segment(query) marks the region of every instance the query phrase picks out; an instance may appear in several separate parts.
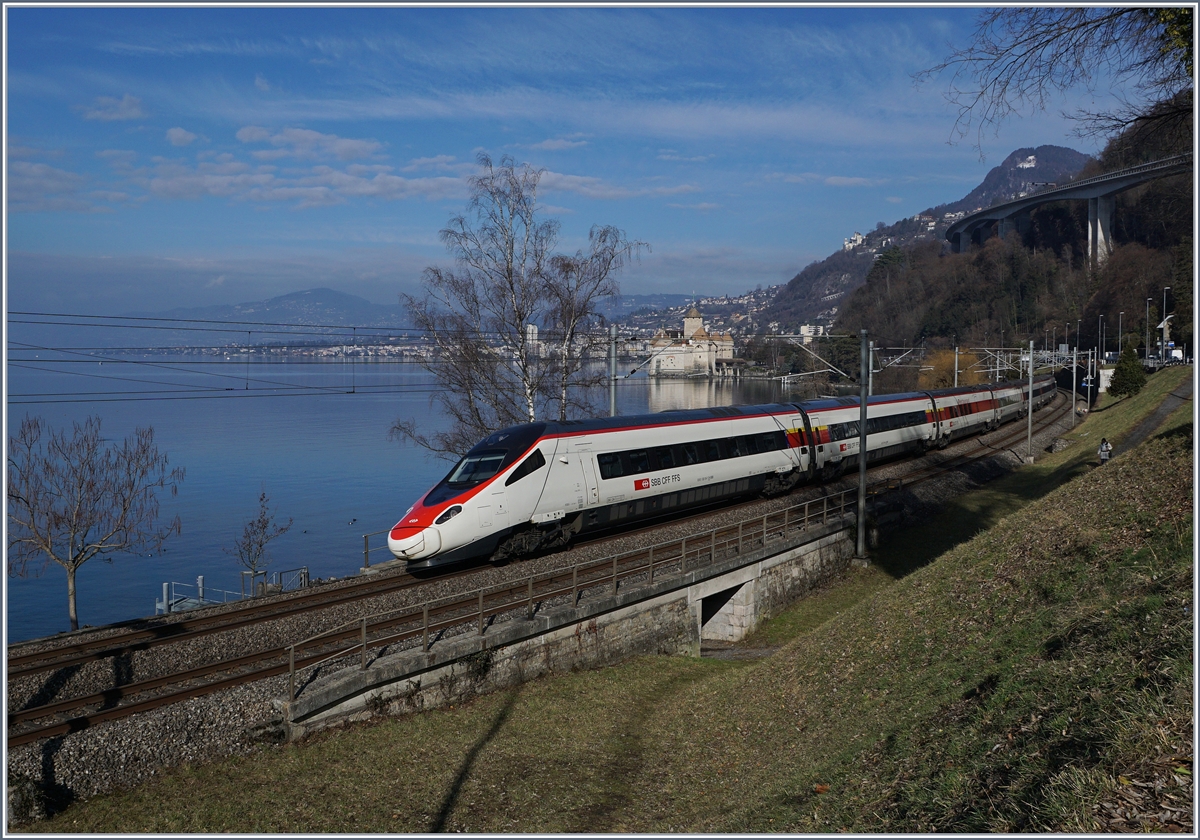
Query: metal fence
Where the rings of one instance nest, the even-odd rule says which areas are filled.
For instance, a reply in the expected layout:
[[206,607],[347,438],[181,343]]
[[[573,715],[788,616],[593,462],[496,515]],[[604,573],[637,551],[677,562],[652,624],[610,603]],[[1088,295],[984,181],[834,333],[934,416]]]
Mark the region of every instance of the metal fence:
[[[310,582],[308,566],[274,573],[269,582],[264,573],[242,572],[243,580],[241,592],[205,587],[204,576],[198,576],[195,585],[172,581],[162,583],[162,600],[156,600],[155,609],[156,614],[164,614],[239,601],[259,595],[291,591],[307,587]],[[245,586],[247,574],[252,578],[250,587]],[[262,578],[256,584],[254,578]]]
[[776,542],[780,551],[801,543],[800,534],[814,527],[827,524],[857,510],[857,490],[846,490],[834,495],[799,503],[766,515],[622,553],[604,559],[579,563],[569,568],[545,572],[400,609],[369,614],[289,645],[289,701],[296,699],[296,673],[359,653],[361,670],[367,668],[368,650],[419,638],[423,651],[429,651],[430,639],[456,629],[484,636],[488,627],[501,615],[532,617],[540,606],[555,599],[568,599],[573,607],[586,597],[607,597],[617,594],[633,577],[650,583],[683,576],[740,557],[757,554]]

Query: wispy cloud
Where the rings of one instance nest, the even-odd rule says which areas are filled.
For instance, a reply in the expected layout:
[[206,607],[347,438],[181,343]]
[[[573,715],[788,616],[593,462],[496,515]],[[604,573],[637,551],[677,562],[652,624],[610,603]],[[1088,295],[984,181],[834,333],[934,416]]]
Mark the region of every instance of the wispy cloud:
[[706,162],[714,158],[714,155],[685,156],[672,149],[661,149],[657,156],[657,160],[669,161],[692,162]]
[[538,143],[523,147],[535,150],[554,151],[560,151],[583,147],[588,145],[588,141],[578,139],[558,138],[544,140]]
[[716,203],[706,202],[701,203],[691,204],[668,203],[667,206],[672,208],[702,211],[708,211],[718,209],[722,206]]
[[95,205],[81,196],[81,192],[87,181],[84,176],[45,164],[21,160],[10,160],[8,166],[8,210],[16,212],[39,212],[56,211],[89,212],[95,209]]
[[95,98],[93,106],[83,108],[84,119],[106,121],[117,121],[141,119],[146,116],[141,107],[141,99],[126,93],[120,100],[107,96],[100,96]]
[[697,192],[700,188],[694,185],[686,184],[671,186],[630,188],[607,183],[602,179],[592,176],[570,175],[546,170],[539,185],[545,190],[570,192],[596,199],[624,199],[642,196],[667,196]]
[[166,136],[168,140],[172,145],[177,147],[186,146],[196,140],[197,135],[180,127],[174,127],[166,131]]
[[346,138],[331,134],[325,134],[310,129],[286,128],[274,134],[261,126],[245,126],[236,133],[237,140],[247,144],[266,142],[277,148],[271,150],[255,151],[254,156],[261,160],[268,160],[289,157],[300,159],[316,159],[320,157],[333,157],[343,161],[376,156],[384,146],[377,141]]

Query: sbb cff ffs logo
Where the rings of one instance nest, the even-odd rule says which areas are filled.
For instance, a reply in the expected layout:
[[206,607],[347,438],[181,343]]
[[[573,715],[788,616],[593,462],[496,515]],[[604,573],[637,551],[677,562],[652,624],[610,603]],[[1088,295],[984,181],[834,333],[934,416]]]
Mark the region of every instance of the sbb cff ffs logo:
[[635,480],[635,491],[646,490],[650,488],[650,479],[647,478]]

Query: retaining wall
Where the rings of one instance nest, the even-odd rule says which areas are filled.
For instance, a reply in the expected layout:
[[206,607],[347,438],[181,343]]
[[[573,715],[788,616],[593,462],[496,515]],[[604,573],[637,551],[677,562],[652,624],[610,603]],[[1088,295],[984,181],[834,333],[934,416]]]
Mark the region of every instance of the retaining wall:
[[591,599],[487,627],[485,635],[468,633],[439,640],[426,652],[418,648],[377,658],[366,670],[351,666],[303,684],[295,700],[279,703],[289,738],[294,739],[324,727],[379,714],[398,714],[462,702],[473,696],[513,686],[550,673],[598,667],[646,654],[698,656],[702,639],[740,640],[766,619],[848,568],[855,550],[855,529],[853,517],[807,533],[805,543],[781,550],[777,547],[666,581],[658,581],[611,596]]

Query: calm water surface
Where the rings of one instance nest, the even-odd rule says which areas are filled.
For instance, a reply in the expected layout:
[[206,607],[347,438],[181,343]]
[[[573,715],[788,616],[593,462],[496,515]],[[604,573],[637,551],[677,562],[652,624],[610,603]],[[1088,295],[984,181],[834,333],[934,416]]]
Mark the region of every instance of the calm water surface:
[[[187,472],[177,497],[161,496],[161,516],[181,516],[183,531],[157,556],[114,555],[110,562],[93,559],[77,575],[79,624],[99,625],[153,614],[164,581],[192,584],[203,574],[208,598],[217,590],[240,591],[239,565],[226,551],[256,511],[259,492],[266,491],[280,521],[293,520],[291,530],[270,545],[270,572],[307,566],[313,578],[354,575],[363,562],[363,534],[388,530],[410,504],[448,471],[449,463],[387,438],[388,427],[398,418],[414,418],[435,431],[443,421],[429,402],[434,382],[417,366],[397,362],[299,361],[252,363],[206,357],[131,357],[103,362],[32,359],[30,353],[8,366],[8,421],[11,435],[26,414],[39,415],[58,428],[97,414],[105,439],[122,440],[141,424],[154,427],[156,444]],[[722,405],[773,402],[782,398],[777,385],[767,382],[653,381],[643,377],[623,381],[617,395],[620,414]],[[6,628],[10,643],[68,630],[65,572],[52,563],[40,577],[6,579]],[[372,562],[389,559],[382,534],[373,538]],[[48,403],[62,398],[81,401]]]

